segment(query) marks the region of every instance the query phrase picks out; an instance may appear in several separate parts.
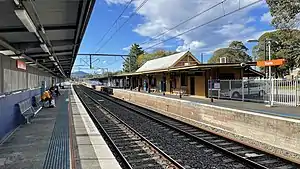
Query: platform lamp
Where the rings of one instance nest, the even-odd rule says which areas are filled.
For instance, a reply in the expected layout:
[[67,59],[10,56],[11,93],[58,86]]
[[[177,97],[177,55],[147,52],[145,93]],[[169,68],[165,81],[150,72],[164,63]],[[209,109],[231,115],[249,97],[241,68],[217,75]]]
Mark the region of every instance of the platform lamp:
[[[251,40],[247,40],[247,42],[252,43],[258,43],[259,41],[255,39],[249,39]],[[266,59],[266,51],[265,53],[265,61]],[[265,52],[266,50],[266,46],[264,43],[265,47]],[[255,69],[257,69],[257,66],[255,66]],[[254,60],[257,61],[257,58]],[[266,70],[265,73],[266,75]]]
[[212,77],[213,71],[211,67],[210,72],[210,82],[209,86],[210,90],[210,95],[211,99],[210,97],[210,102],[214,102],[213,97],[213,92],[212,87],[213,89],[213,82]]
[[[264,40],[265,49],[266,49],[266,45],[268,42],[268,47],[269,61],[271,60],[271,43],[272,39],[266,38]],[[271,66],[269,66],[268,77],[271,82],[272,77]],[[269,100],[269,105],[271,108],[272,104],[271,97],[272,97],[270,93]],[[248,42],[258,42],[258,40],[248,40]],[[275,41],[273,42],[277,43],[279,42]],[[266,55],[266,52],[265,53]],[[266,61],[266,58],[265,59]]]
[[[267,39],[264,40],[265,44],[264,42],[265,48],[265,52],[266,50],[266,45],[268,42],[268,51],[269,55],[268,58],[269,56],[268,60],[271,60],[271,43],[272,39],[265,38]],[[269,66],[268,76],[270,80],[271,78],[272,73],[271,75],[272,72],[271,71],[271,66]],[[246,41],[248,42],[260,42],[258,40],[252,39],[250,40]],[[266,51],[265,54],[265,60],[267,60],[266,57]],[[276,40],[275,42],[277,43]]]

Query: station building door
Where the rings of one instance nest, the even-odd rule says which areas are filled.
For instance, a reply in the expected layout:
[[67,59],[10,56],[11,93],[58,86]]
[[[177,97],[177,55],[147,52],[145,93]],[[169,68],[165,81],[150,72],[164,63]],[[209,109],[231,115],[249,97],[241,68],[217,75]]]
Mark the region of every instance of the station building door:
[[195,77],[190,77],[190,95],[195,95]]

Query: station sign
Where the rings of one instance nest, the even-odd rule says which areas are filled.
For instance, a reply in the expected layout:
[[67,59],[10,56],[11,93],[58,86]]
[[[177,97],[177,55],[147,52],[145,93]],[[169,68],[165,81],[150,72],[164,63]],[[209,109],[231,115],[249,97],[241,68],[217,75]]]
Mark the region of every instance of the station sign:
[[16,65],[18,69],[26,70],[26,63],[20,60],[16,60]]
[[263,67],[268,66],[279,66],[284,64],[285,63],[285,59],[277,59],[273,60],[259,61],[257,62],[257,66]]

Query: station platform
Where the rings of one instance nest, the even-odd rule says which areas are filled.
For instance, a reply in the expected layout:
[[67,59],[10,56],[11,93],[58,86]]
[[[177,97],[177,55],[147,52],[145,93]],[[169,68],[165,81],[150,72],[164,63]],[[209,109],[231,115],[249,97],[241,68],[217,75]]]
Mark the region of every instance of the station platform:
[[[278,105],[276,105],[272,107],[266,107],[267,103],[246,102],[231,100],[217,99],[213,99],[213,103],[210,98],[199,97],[191,96],[182,96],[182,98],[179,98],[179,95],[167,94],[165,94],[164,97],[183,100],[199,103],[210,105],[218,106],[228,108],[242,110],[257,113],[272,115],[288,118],[300,119],[300,112],[299,107],[293,107]],[[140,91],[151,95],[162,96],[164,95],[161,93],[148,93],[144,91]],[[133,92],[139,92],[134,90],[133,90]],[[120,90],[122,89],[117,89]]]
[[103,169],[120,168],[119,164],[106,144],[98,130],[95,126],[72,88],[61,90],[62,95],[56,98],[56,108],[44,108],[32,119],[31,124],[25,124],[18,127],[0,146],[0,169],[85,169],[90,169],[99,168]]

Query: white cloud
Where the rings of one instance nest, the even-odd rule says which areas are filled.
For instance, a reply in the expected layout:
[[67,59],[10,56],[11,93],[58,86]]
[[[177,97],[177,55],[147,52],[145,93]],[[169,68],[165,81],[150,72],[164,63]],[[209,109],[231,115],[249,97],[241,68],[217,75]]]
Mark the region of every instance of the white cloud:
[[[153,46],[154,44],[155,46],[156,44],[155,49],[162,48],[168,48],[173,47],[169,45],[165,45],[162,43],[157,45],[156,46],[157,42],[158,43],[163,41],[156,41],[154,42],[147,43],[143,44],[141,44],[139,45],[143,48],[141,49],[145,49]],[[129,49],[130,51],[131,45],[128,46],[123,48],[122,50],[127,51],[128,53]]]
[[131,0],[105,0],[106,3],[110,5],[111,4],[125,4]]
[[127,15],[123,15],[120,17],[125,18],[129,18],[129,16]]
[[204,42],[196,41],[191,41],[193,42],[186,44],[188,43],[183,44],[182,46],[178,46],[176,50],[178,52],[190,50],[191,51],[196,51],[200,48],[205,46],[206,44]]
[[246,21],[245,23],[248,24],[246,23],[251,23],[256,21],[254,17],[249,17]]
[[255,33],[248,37],[250,38],[247,39],[242,40],[245,42],[250,39],[259,39],[261,35],[265,34],[264,33],[276,31],[275,29],[271,29],[273,30],[268,30],[260,31]]
[[241,24],[227,24],[229,25],[224,25],[218,30],[214,32],[217,33],[218,33],[224,36],[229,37],[234,37],[238,34],[237,33],[241,36],[242,35],[247,35],[247,34],[255,32],[256,29],[253,27],[246,27],[245,25]]
[[[192,51],[196,51],[209,52],[218,47],[227,46],[230,40],[242,40],[246,39],[259,31],[254,27],[247,26],[247,24],[255,21],[255,18],[249,16],[250,11],[255,8],[264,8],[266,3],[262,1],[261,3],[235,13],[226,17],[210,23],[195,30],[177,37],[175,40],[181,41],[181,43],[174,45],[179,51],[190,49]],[[142,16],[145,22],[138,24],[133,31],[144,37],[154,37],[171,28],[183,21],[213,6],[220,2],[220,0],[149,0],[137,13]],[[165,34],[165,35],[159,38],[158,42],[169,38],[183,32],[196,26],[204,24],[214,19],[224,15],[224,12],[227,13],[231,12],[239,8],[239,4],[242,7],[257,1],[255,0],[229,0],[224,2],[224,3],[201,15]],[[123,4],[129,1],[127,0],[106,0],[106,2],[111,3]],[[141,4],[143,0],[134,0],[133,3],[136,9]],[[161,44],[157,46],[160,48],[165,44]]]
[[153,20],[155,21],[144,23],[146,24],[140,24],[132,31],[136,32],[142,36],[147,36],[152,37],[156,35],[157,35],[158,32],[164,32],[166,30],[163,24],[163,20]]
[[270,13],[271,12],[266,12],[268,13],[264,13],[261,17],[261,22],[264,22],[271,23],[272,19],[272,17]]
[[128,47],[125,47],[121,50],[128,51],[129,51],[131,46],[126,46]]

